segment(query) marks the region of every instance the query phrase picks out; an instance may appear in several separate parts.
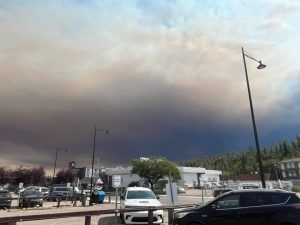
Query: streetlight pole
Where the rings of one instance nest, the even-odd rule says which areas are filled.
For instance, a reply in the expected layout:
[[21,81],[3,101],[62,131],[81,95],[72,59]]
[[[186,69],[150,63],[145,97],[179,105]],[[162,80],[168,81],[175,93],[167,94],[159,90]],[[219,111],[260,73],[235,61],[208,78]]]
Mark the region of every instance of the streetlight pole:
[[53,184],[55,175],[57,160],[58,152],[61,151],[67,152],[69,150],[65,149],[63,150],[58,147],[57,146],[56,151],[55,157],[54,170],[52,180],[52,184]]
[[[94,132],[93,148],[92,161],[92,170],[91,175],[90,190],[90,197],[91,199],[92,191],[93,182],[94,168],[94,163],[95,149],[96,139],[96,135],[97,131],[106,132],[104,133],[109,134],[108,130],[105,130],[97,129],[95,125]],[[92,205],[92,203],[90,199],[89,205]]]
[[248,77],[248,75],[245,57],[249,58],[259,63],[257,69],[262,69],[266,67],[266,65],[262,64],[262,63],[251,56],[245,54],[243,47],[242,46],[242,51],[244,66],[246,78],[248,94],[252,121],[256,147],[257,153],[257,160],[258,160],[260,175],[263,189],[264,188],[266,188],[265,179],[263,170],[261,154],[259,142],[256,125],[255,121],[255,117],[253,107],[251,93]]

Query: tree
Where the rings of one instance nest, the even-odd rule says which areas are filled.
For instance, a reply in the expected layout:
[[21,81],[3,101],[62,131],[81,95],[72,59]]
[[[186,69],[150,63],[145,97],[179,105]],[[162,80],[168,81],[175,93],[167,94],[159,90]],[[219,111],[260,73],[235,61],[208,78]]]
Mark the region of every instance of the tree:
[[0,185],[2,186],[8,183],[9,179],[9,171],[5,170],[2,166],[0,169]]
[[149,184],[150,184],[151,189],[154,190],[153,189],[154,184],[156,184],[158,180],[170,175],[174,180],[180,179],[180,174],[178,169],[174,163],[164,158],[158,157],[152,157],[141,160],[142,159],[137,159],[132,161],[132,168],[131,173],[139,175],[142,178]]
[[58,184],[60,184],[72,182],[73,178],[73,177],[72,173],[70,169],[66,169],[68,170],[62,170],[58,171],[56,176],[55,181]]
[[30,171],[31,176],[32,178],[32,182],[30,182],[34,185],[38,185],[36,186],[43,185],[45,183],[46,179],[45,175],[45,171],[43,167],[42,166],[38,168],[32,168]]
[[31,177],[28,169],[25,168],[21,166],[19,168],[15,169],[12,173],[12,177],[14,178],[13,183],[16,185],[20,184],[18,183],[23,183],[24,185],[25,186],[31,184]]

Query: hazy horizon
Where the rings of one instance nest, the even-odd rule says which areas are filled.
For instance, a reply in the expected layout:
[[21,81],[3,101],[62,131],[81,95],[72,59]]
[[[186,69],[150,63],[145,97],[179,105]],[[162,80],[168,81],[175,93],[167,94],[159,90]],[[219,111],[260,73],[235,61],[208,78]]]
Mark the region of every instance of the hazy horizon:
[[53,166],[57,146],[68,149],[68,153],[59,152],[57,166],[61,168],[68,166],[68,162],[74,160],[80,166],[91,166],[94,127],[110,131],[109,135],[97,131],[95,155],[103,166],[129,165],[131,160],[142,156],[159,155],[174,161],[181,161],[209,155],[246,150],[250,147],[255,147],[241,50],[241,46],[252,56],[268,66],[262,70],[256,70],[257,62],[246,58],[260,143],[262,148],[285,139],[291,140],[300,134],[299,103],[300,66],[298,62],[300,1],[266,0],[246,2],[238,1],[184,1],[168,0],[160,1],[142,0],[122,1],[90,0],[48,1],[29,0],[25,1],[0,1],[0,74],[1,78],[0,97],[1,108],[0,121],[0,167],[35,166],[43,165],[50,170]]

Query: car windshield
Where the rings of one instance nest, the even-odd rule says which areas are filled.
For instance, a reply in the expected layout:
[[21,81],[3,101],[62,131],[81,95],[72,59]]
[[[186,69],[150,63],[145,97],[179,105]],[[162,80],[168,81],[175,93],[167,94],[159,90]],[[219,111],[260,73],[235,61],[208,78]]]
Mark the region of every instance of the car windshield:
[[156,197],[152,191],[146,191],[141,190],[137,191],[128,191],[127,195],[127,199],[156,199]]
[[10,195],[10,193],[8,192],[0,192],[0,196],[3,197],[9,197]]
[[24,195],[39,195],[39,191],[32,189],[28,189],[30,190],[25,190],[24,193]]
[[70,188],[68,191],[68,188],[66,187],[58,187],[54,189],[54,191],[59,192],[65,192],[70,191]]

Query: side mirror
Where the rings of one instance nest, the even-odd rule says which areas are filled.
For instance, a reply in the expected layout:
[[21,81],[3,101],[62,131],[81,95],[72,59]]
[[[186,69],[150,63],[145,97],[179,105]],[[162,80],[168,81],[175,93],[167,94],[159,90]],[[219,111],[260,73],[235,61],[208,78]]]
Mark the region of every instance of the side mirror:
[[160,196],[156,196],[157,199],[160,199]]
[[125,196],[123,195],[121,196],[120,197],[121,200],[125,200]]

